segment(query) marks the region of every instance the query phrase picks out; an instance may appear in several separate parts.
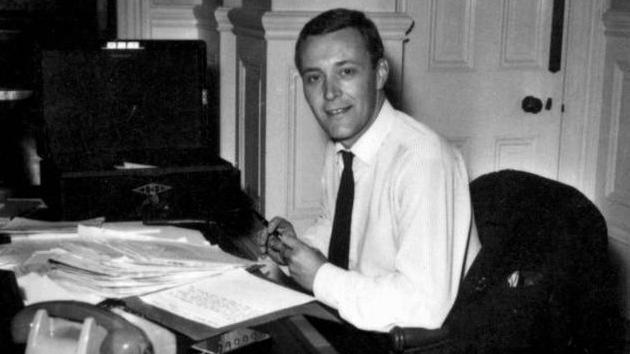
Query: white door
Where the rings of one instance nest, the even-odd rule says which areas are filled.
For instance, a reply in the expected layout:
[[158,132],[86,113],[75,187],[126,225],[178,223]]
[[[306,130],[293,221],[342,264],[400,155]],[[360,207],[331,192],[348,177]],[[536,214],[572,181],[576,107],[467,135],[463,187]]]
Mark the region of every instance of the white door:
[[[563,71],[550,72],[550,48],[562,48],[551,44],[554,0],[419,0],[406,2],[406,11],[415,21],[415,26],[409,34],[405,57],[414,59],[405,61],[404,80],[403,109],[439,132],[460,147],[467,161],[471,177],[499,169],[512,168],[530,171],[553,178],[558,178],[559,143],[562,106]],[[528,110],[535,112],[525,112],[523,102],[527,96]]]

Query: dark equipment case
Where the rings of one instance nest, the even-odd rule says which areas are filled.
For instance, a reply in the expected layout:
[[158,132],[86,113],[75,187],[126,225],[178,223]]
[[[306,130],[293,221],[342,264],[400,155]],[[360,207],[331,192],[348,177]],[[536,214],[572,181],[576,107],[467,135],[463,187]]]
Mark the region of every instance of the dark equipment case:
[[[218,119],[214,103],[209,104],[206,76],[206,48],[203,41],[172,40],[126,40],[98,44],[93,48],[70,48],[43,50],[42,55],[42,108],[45,124],[41,168],[42,193],[54,219],[73,220],[104,216],[110,221],[123,220],[190,218],[204,218],[229,204],[230,191],[240,191],[239,171],[218,157]],[[119,168],[126,163],[155,166],[135,168]]]

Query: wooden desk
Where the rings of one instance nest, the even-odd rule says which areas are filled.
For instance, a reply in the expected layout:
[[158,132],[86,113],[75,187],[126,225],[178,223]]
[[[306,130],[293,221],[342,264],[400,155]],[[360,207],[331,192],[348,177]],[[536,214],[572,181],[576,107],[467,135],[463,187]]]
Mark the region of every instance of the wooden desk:
[[[291,314],[285,317],[276,317],[264,322],[253,324],[250,328],[269,334],[273,338],[250,347],[257,353],[337,353],[332,346],[308,321],[303,314]],[[223,232],[215,235],[216,240],[224,249],[236,253],[241,256],[246,255],[250,258],[255,258],[257,250],[252,238],[253,233],[236,235]],[[189,347],[195,343],[181,334],[178,338],[178,353],[197,353]],[[7,326],[13,313],[3,317],[3,324]],[[317,303],[312,303],[304,306],[319,307],[319,311],[326,311]],[[293,286],[289,278],[285,278],[286,284]],[[240,353],[247,352],[247,347],[237,351]],[[8,244],[0,247],[10,247]]]

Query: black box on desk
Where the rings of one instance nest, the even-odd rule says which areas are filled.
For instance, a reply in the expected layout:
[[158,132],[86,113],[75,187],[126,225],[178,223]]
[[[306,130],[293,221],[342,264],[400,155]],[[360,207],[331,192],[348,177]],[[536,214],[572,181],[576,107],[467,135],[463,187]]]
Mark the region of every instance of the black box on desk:
[[101,43],[89,48],[46,49],[42,51],[42,108],[45,125],[45,138],[40,153],[43,157],[41,168],[42,188],[46,203],[62,219],[79,219],[95,216],[104,216],[110,220],[129,220],[147,217],[146,212],[162,213],[166,218],[199,216],[216,206],[215,196],[224,188],[239,188],[239,174],[230,164],[218,158],[218,118],[211,103],[206,76],[206,48],[203,41],[158,40],[140,41],[127,40]]
[[225,162],[211,165],[130,169],[126,170],[59,171],[47,167],[43,171],[42,180],[47,182],[43,185],[46,194],[44,198],[54,217],[65,220],[77,220],[101,216],[105,216],[109,221],[122,220],[196,218],[207,218],[227,204],[224,198],[229,197],[230,191],[239,192],[239,171]]

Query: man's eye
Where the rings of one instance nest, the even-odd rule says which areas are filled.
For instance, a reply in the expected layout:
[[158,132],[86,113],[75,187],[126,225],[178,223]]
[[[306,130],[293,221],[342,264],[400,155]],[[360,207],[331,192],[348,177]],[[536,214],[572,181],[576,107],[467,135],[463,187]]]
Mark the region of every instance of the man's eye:
[[308,75],[305,77],[305,81],[310,84],[315,83],[320,80],[320,76],[318,75]]
[[344,76],[351,76],[357,71],[353,68],[343,68],[341,71],[341,75]]

